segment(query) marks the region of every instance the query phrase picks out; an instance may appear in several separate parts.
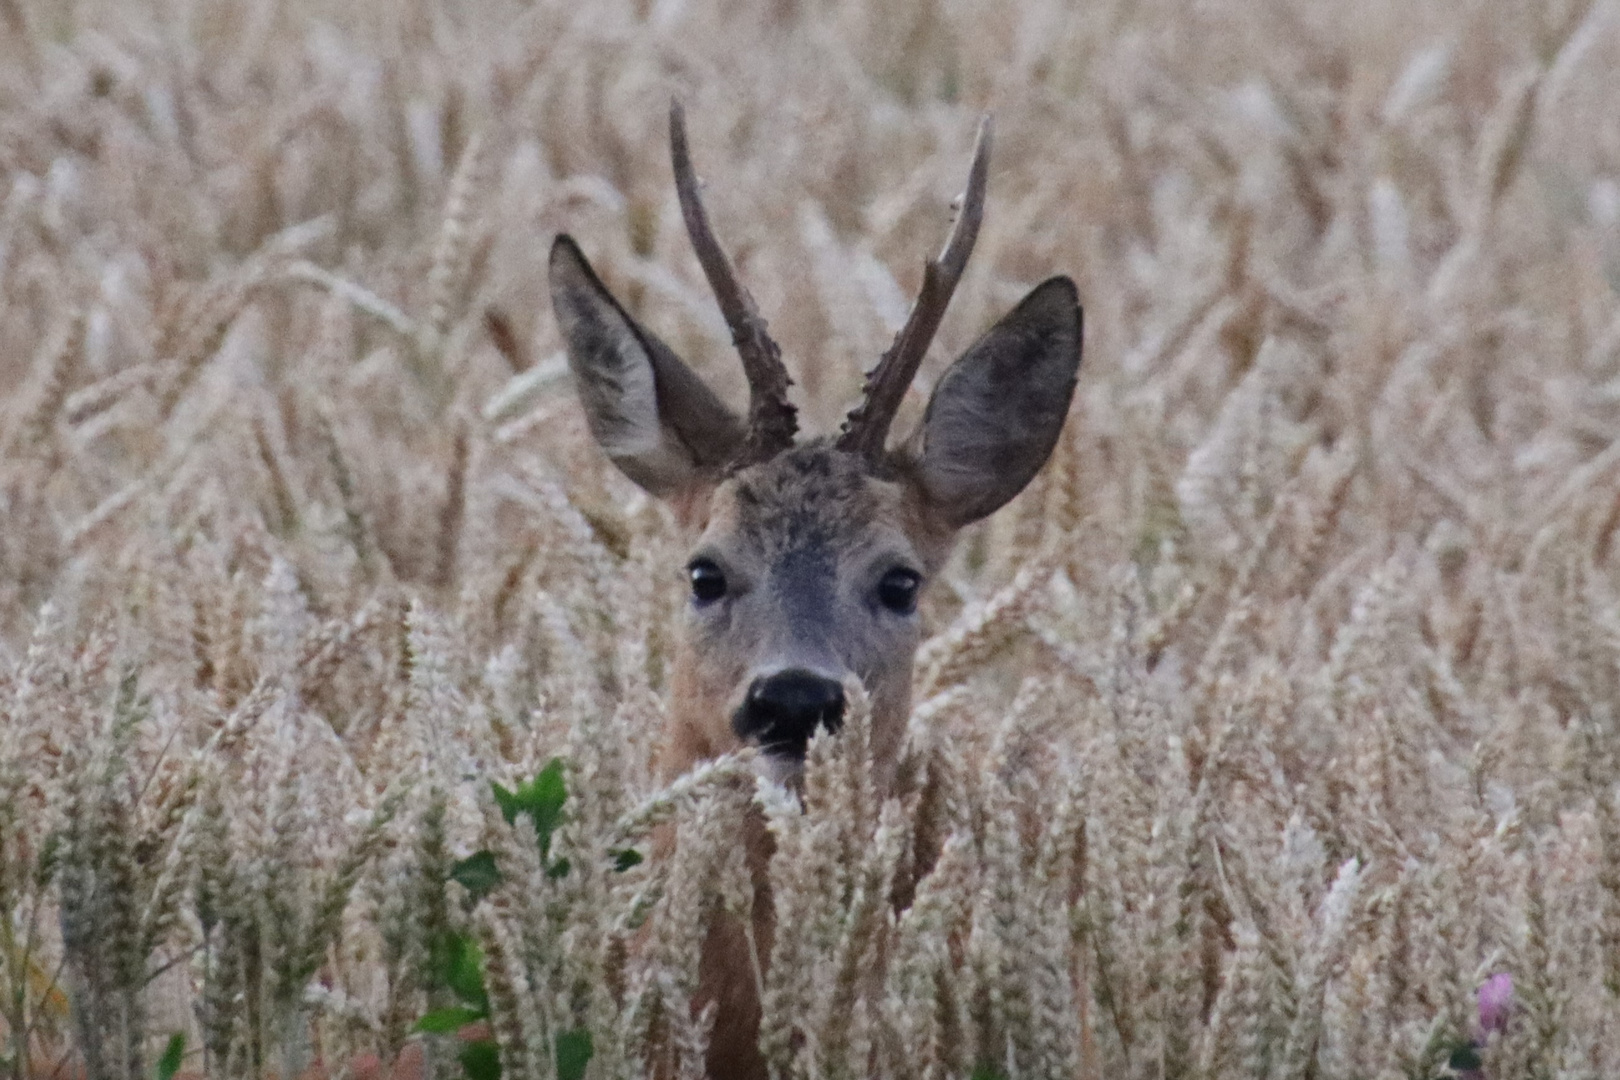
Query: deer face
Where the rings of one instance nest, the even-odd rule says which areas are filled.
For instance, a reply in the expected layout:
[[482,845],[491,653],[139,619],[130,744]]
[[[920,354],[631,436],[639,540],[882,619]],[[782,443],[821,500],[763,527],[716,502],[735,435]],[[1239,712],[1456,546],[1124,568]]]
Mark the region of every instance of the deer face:
[[558,237],[550,259],[551,294],[590,429],[600,446],[627,476],[654,495],[671,501],[694,535],[684,573],[691,592],[674,671],[673,728],[664,748],[666,772],[750,743],[762,748],[779,773],[792,773],[817,727],[838,730],[847,682],[858,679],[872,700],[874,757],[882,769],[895,758],[909,708],[912,665],[919,640],[917,601],[943,562],[957,529],[994,511],[1018,493],[1043,464],[1059,435],[1073,392],[1081,345],[1081,319],[1074,286],[1066,277],[1045,281],[950,367],[938,383],[918,430],[892,450],[886,432],[966,260],[982,210],[988,143],[984,128],[963,210],[946,251],[927,267],[923,294],[894,346],[869,377],[867,394],[837,439],[794,445],[795,419],[778,353],[709,229],[686,152],[679,108],[671,115],[677,184],[689,230],[744,360],[752,393],[747,421],[731,412],[667,346],[629,316],[600,282],[571,238]]
[[[871,697],[875,717],[902,717],[908,712],[911,664],[919,640],[917,603],[921,587],[937,566],[943,547],[923,528],[907,484],[871,475],[860,459],[821,442],[792,448],[721,483],[710,496],[706,520],[685,568],[691,589],[677,673],[676,700],[691,708],[696,731],[714,749],[752,741],[789,765],[802,759],[809,736],[821,725],[836,731],[841,723],[845,680],[860,679]],[[887,757],[900,727],[883,725],[873,733],[878,755]]]

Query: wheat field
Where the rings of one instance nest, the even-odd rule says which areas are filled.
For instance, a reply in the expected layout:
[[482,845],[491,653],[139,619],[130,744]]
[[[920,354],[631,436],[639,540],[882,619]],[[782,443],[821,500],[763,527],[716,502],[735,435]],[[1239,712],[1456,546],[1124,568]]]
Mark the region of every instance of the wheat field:
[[[777,1078],[1603,1078],[1620,1074],[1620,4],[1606,0],[1399,3],[911,0],[454,0],[0,0],[0,1073],[37,1078],[701,1077],[707,1017],[690,1008],[705,920],[752,902],[735,824],[752,801],[771,821],[779,934],[760,1039]],[[880,799],[863,764],[859,723],[814,747],[802,802],[726,758],[663,787],[652,769],[685,554],[673,519],[604,463],[573,400],[544,285],[551,236],[570,231],[631,309],[736,401],[742,375],[684,235],[670,180],[665,120],[673,96],[685,102],[715,224],[784,349],[809,426],[830,431],[893,333],[948,226],[980,113],[993,111],[997,136],[982,238],[908,411],[956,353],[1041,277],[1072,273],[1086,309],[1086,353],[1071,421],[1050,466],[1011,506],[966,536],[930,597],[900,794]],[[652,829],[674,828],[674,855],[653,857]]]

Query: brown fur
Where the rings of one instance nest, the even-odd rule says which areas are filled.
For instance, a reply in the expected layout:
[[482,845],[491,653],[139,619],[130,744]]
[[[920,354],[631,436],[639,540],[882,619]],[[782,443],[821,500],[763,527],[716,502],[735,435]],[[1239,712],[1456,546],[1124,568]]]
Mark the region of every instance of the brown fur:
[[[836,560],[835,577],[845,578],[871,569],[869,562],[889,556],[916,563],[926,579],[936,572],[949,549],[950,533],[932,523],[913,484],[894,478],[905,474],[899,469],[884,469],[885,476],[873,476],[861,460],[818,440],[739,473],[693,501],[702,511],[688,519],[694,550],[725,558],[734,573],[757,579],[795,552],[818,548]],[[793,644],[769,633],[734,635],[742,640],[716,640],[689,615],[676,652],[670,718],[660,759],[661,773],[671,780],[700,761],[743,747],[730,723],[753,668],[793,655]],[[917,642],[915,633],[893,635],[888,655],[857,655],[862,636],[839,626],[846,645],[831,644],[822,660],[841,663],[861,680],[873,704],[873,748],[879,775],[889,775],[910,708],[911,666]],[[787,637],[805,628],[794,626],[786,604],[770,601],[760,621],[784,627]]]
[[[685,505],[694,550],[725,556],[730,564],[757,576],[808,547],[833,552],[842,574],[856,573],[873,557],[903,554],[930,577],[947,556],[952,532],[933,523],[918,490],[898,461],[875,472],[863,461],[818,440],[750,468],[689,499]],[[743,747],[729,721],[749,680],[750,656],[737,647],[716,647],[688,617],[674,664],[672,706],[662,743],[659,771],[670,780],[702,761]],[[767,1074],[756,1043],[761,1015],[752,960],[741,924],[723,916],[712,925],[703,950],[696,1010],[716,1002],[716,1022],[709,1049],[708,1072],[717,1080],[754,1080]],[[874,768],[882,783],[892,776],[910,707],[912,666],[917,642],[915,632],[902,636],[889,656],[848,657],[849,670],[858,672],[871,701]],[[754,934],[767,969],[775,930],[768,867],[773,845],[761,818],[750,814],[744,833],[755,891]],[[744,635],[760,654],[782,648],[766,635]],[[786,623],[788,613],[777,603],[765,618]]]
[[[889,790],[910,708],[912,669],[921,631],[915,613],[882,601],[885,576],[906,570],[925,583],[939,571],[957,529],[992,512],[1018,493],[1040,467],[1058,438],[1073,390],[1080,352],[1081,318],[1072,281],[1056,277],[1040,285],[948,369],[937,385],[922,423],[903,453],[853,452],[821,439],[789,447],[728,474],[726,463],[753,440],[697,376],[611,297],[574,242],[563,236],[552,246],[551,291],[591,429],[604,450],[628,477],[671,504],[692,538],[691,557],[721,572],[723,593],[688,606],[673,665],[671,713],[658,763],[669,780],[700,762],[744,746],[734,721],[755,681],[786,673],[822,681],[859,682],[870,700],[872,753],[878,786]],[[710,929],[702,955],[696,1009],[716,1003],[716,1022],[706,1066],[715,1080],[756,1080],[767,1072],[756,1043],[761,1009],[744,927],[722,915]],[[769,891],[770,838],[758,816],[751,814],[744,833],[756,894],[753,922],[763,965],[769,965],[773,908]],[[792,758],[761,756],[776,775],[792,774]]]

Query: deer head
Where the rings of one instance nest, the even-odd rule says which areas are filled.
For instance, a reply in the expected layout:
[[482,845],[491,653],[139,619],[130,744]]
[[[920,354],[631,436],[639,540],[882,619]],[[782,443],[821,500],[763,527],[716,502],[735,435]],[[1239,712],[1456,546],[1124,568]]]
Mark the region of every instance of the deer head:
[[786,773],[794,769],[818,725],[837,731],[843,713],[845,680],[859,678],[872,702],[874,758],[881,768],[894,761],[909,710],[912,667],[919,640],[918,599],[942,565],[958,530],[1003,506],[1025,486],[1047,459],[1060,433],[1072,397],[1081,351],[1081,314],[1073,281],[1057,276],[1039,285],[950,366],[939,381],[915,432],[891,448],[888,431],[968,260],[982,218],[990,141],[988,119],[982,124],[958,218],[942,254],[926,264],[921,292],[902,331],[868,376],[864,395],[836,436],[795,444],[797,422],[780,353],[711,229],[690,160],[681,108],[670,112],[675,184],[687,229],[741,357],[750,390],[747,417],[738,417],[655,335],[632,318],[606,289],[570,236],[558,236],[550,255],[550,290],[590,430],[605,453],[631,481],[671,504],[694,537],[685,571],[692,592],[674,668],[670,732],[663,749],[668,773],[745,744],[758,744]]

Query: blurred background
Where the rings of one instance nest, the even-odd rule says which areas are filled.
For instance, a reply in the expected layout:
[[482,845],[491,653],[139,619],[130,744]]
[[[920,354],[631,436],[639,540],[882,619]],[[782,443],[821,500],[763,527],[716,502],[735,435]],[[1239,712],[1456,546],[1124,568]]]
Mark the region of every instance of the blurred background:
[[[1517,520],[1616,434],[1614,289],[1620,270],[1614,68],[1620,40],[1607,4],[965,3],[346,4],[5,2],[0,79],[0,382],[14,414],[39,395],[40,358],[64,332],[80,335],[47,392],[78,397],[58,435],[69,458],[40,509],[10,508],[0,620],[11,643],[67,553],[51,534],[139,477],[169,483],[197,463],[171,445],[226,413],[232,454],[306,443],[304,398],[321,398],[392,453],[375,517],[402,515],[410,488],[444,482],[414,473],[423,447],[451,438],[444,409],[483,409],[519,370],[540,369],[503,407],[520,415],[557,373],[558,343],[544,298],[543,257],[554,232],[572,231],[627,303],[735,399],[741,387],[721,323],[688,251],[672,194],[665,137],[668,100],[685,100],[716,226],[785,350],[811,423],[831,427],[903,317],[926,257],[943,241],[980,113],[995,114],[996,138],[986,230],[914,401],[946,362],[1031,283],[1058,271],[1077,277],[1088,316],[1079,426],[1087,467],[1103,472],[1134,438],[1173,467],[1205,436],[1222,402],[1270,337],[1304,376],[1285,411],[1324,446],[1354,431],[1393,486],[1369,513],[1402,527],[1483,502]],[[577,417],[558,397],[524,438],[563,458],[583,453]]]

